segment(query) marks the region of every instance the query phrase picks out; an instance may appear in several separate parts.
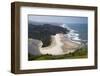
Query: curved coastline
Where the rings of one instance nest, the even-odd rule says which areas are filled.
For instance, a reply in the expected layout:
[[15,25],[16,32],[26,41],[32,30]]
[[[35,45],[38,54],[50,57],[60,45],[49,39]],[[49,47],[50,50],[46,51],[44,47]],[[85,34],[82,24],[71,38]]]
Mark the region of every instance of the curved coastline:
[[75,30],[70,29],[66,24],[66,27],[65,26],[65,24],[59,26],[62,26],[60,27],[66,28],[68,29],[69,31],[70,32],[66,34],[58,33],[54,35],[51,35],[51,44],[49,46],[43,47],[41,46],[43,46],[43,42],[40,40],[34,39],[30,39],[29,37],[28,42],[28,47],[29,53],[33,54],[34,55],[42,55],[40,54],[45,55],[45,54],[56,55],[60,55],[72,53],[76,51],[78,49],[79,49],[84,46],[81,39],[79,38],[79,34],[75,32]]
[[[54,36],[52,36],[52,42],[50,46],[46,47],[42,47],[43,43],[41,42],[37,43],[38,47],[37,46],[37,51],[41,52],[40,53],[39,56],[41,54],[45,55],[43,54],[57,55],[61,55],[71,53],[73,52],[81,46],[81,44],[74,42],[70,39],[69,38],[65,38],[64,35],[65,34],[57,34]],[[34,46],[32,43],[30,48],[32,48],[32,44]],[[35,40],[35,44],[37,41],[38,40]],[[34,47],[32,50],[34,51]],[[33,41],[34,43],[34,38]],[[31,40],[32,40],[32,39],[31,38]],[[29,51],[30,53],[30,50]],[[32,52],[32,54],[33,54],[33,53]],[[38,53],[37,54],[38,56]]]

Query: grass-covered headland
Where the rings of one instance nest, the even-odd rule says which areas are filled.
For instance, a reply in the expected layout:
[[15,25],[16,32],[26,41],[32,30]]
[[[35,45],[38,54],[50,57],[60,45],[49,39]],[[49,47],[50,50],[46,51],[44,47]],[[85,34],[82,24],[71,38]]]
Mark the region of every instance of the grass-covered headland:
[[86,47],[82,47],[84,48],[81,48],[72,53],[61,55],[50,55],[48,54],[44,55],[34,56],[30,54],[28,54],[28,59],[29,61],[34,60],[49,60],[62,59],[72,59],[83,58],[87,58],[88,54],[87,56],[88,52]]

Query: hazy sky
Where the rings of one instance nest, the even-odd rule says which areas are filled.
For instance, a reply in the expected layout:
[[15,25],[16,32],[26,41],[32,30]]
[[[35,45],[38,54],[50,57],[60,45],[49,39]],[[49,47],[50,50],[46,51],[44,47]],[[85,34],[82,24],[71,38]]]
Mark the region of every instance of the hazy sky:
[[28,18],[29,21],[41,22],[52,23],[76,23],[83,24],[84,22],[84,24],[88,23],[88,18],[86,17],[82,17],[68,16],[44,16],[40,15],[42,16],[38,15],[29,15]]

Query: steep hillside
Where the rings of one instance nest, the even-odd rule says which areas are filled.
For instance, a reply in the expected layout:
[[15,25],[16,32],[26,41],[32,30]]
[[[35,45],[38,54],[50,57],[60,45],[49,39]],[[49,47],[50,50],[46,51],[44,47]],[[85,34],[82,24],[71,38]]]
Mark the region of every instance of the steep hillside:
[[29,23],[28,26],[28,38],[31,38],[41,40],[43,42],[43,46],[41,47],[45,47],[50,45],[51,41],[51,35],[56,35],[54,34],[61,33],[66,34],[70,31],[69,30],[60,26],[55,25],[51,24],[42,24],[41,25],[39,24],[34,23],[36,24],[33,23]]

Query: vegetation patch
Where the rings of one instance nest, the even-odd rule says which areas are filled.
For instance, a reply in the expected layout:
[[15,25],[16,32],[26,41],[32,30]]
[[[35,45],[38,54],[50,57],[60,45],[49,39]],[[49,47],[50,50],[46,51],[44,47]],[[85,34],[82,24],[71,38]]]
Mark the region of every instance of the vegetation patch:
[[81,48],[72,53],[61,55],[48,55],[50,54],[36,56],[29,54],[28,55],[28,59],[29,61],[36,60],[49,60],[62,59],[72,59],[83,58],[87,58],[88,56],[88,54],[87,47],[82,47],[84,48]]

